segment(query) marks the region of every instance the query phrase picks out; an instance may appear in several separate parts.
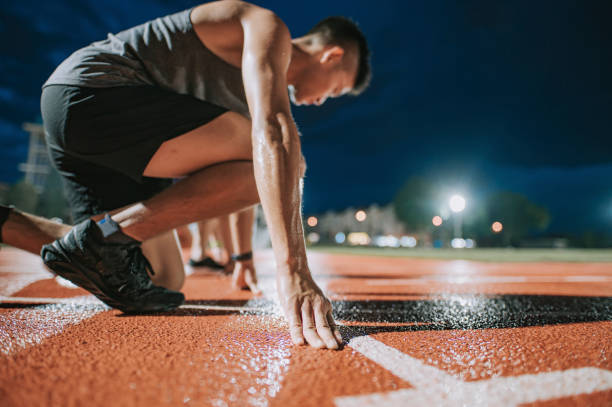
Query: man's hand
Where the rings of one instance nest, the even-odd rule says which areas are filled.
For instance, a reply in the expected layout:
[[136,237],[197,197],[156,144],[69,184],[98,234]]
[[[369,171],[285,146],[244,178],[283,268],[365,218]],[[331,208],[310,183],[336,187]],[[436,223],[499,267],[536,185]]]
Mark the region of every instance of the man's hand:
[[248,260],[246,261],[236,261],[233,270],[232,283],[235,288],[240,290],[243,289],[248,289],[254,294],[261,294],[261,290],[257,287],[257,279],[254,264],[252,260]]
[[279,296],[284,313],[289,323],[291,337],[294,344],[302,346],[306,342],[316,348],[338,349],[342,342],[342,338],[336,326],[332,316],[332,307],[330,302],[312,279],[309,273],[300,273],[286,274],[278,274],[277,281]]

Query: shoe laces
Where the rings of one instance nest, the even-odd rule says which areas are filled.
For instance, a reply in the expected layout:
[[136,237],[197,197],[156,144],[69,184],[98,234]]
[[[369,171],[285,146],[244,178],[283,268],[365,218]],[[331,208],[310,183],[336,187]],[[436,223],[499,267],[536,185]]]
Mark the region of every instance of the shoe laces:
[[150,288],[152,283],[147,271],[153,276],[155,273],[150,263],[143,253],[140,245],[131,245],[120,249],[121,257],[121,263],[125,264],[127,261],[127,272],[120,275],[116,275],[115,284],[119,293],[125,294],[136,293],[144,289]]

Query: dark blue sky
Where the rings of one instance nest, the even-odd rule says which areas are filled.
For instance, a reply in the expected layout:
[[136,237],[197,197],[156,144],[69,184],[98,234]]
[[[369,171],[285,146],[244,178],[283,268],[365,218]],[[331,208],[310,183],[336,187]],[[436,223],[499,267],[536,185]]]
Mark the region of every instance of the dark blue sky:
[[[309,165],[304,202],[306,213],[390,201],[403,182],[412,175],[428,175],[475,198],[495,189],[508,189],[524,193],[533,200],[549,207],[553,216],[551,231],[612,230],[612,51],[612,28],[607,18],[612,14],[612,1],[506,1],[472,0],[460,2],[435,0],[418,2],[388,1],[350,1],[263,1],[256,3],[276,11],[296,36],[305,33],[317,20],[332,14],[348,15],[359,22],[370,42],[373,53],[374,78],[370,89],[358,98],[348,97],[327,102],[323,107],[294,108],[294,113],[303,136],[303,148]],[[20,176],[16,165],[26,159],[27,135],[20,130],[21,123],[38,119],[40,86],[56,65],[71,52],[105,35],[199,3],[194,1],[134,0],[129,1],[57,0],[42,2],[30,0],[11,0],[0,8],[0,172],[0,182],[13,182]]]

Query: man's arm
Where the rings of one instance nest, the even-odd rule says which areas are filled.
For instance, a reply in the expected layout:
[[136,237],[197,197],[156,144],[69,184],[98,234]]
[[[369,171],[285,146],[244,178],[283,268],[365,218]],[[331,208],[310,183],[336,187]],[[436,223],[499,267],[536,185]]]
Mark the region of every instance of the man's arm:
[[311,346],[337,348],[340,338],[331,316],[331,304],[312,279],[307,263],[301,216],[300,172],[301,150],[298,131],[292,118],[287,90],[286,73],[290,61],[292,48],[289,31],[282,21],[268,10],[253,7],[247,9],[241,19],[244,35],[242,62],[243,77],[252,123],[253,158],[256,183],[269,228],[278,270],[277,279],[280,297],[286,316],[289,321],[292,339],[297,344],[304,344],[304,337]]

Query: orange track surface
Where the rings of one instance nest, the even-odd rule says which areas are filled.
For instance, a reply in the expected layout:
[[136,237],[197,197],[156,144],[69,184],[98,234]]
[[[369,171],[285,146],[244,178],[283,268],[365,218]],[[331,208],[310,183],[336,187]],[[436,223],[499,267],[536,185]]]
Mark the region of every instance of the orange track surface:
[[233,291],[228,278],[200,271],[189,276],[184,288],[188,304],[175,312],[152,316],[127,316],[103,306],[83,290],[64,286],[45,271],[38,258],[4,246],[0,252],[0,406],[372,406],[449,405],[612,406],[612,263],[484,263],[353,256],[312,253],[308,256],[314,276],[330,296],[346,342],[341,352],[291,346],[286,326],[274,301],[274,276],[271,252],[256,253],[256,262],[264,296],[253,298],[248,292]]

